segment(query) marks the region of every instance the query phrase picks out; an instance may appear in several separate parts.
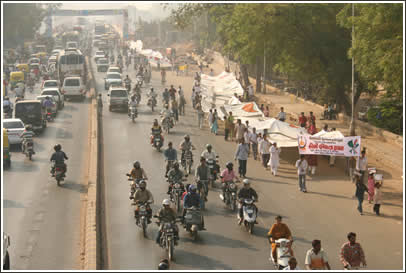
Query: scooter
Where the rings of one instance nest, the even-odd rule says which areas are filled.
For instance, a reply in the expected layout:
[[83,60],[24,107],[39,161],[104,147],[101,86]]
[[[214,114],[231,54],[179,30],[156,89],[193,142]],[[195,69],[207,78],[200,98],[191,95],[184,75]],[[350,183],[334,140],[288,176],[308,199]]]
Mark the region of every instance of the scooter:
[[153,146],[158,150],[156,151],[160,151],[160,150],[163,145],[164,140],[162,135],[158,136],[160,137],[154,136],[152,136],[153,140],[152,138],[152,144],[153,142],[152,146]]
[[[251,199],[245,199],[240,201],[242,202],[238,205],[243,207],[243,222],[246,229],[252,235],[257,215],[256,213],[256,209],[254,205],[254,200],[253,198]],[[241,219],[239,215],[238,213],[238,219]]]
[[202,230],[202,221],[201,212],[199,208],[195,207],[191,207],[191,208],[186,209],[186,213],[184,219],[184,227],[191,235],[194,241],[198,240],[197,239],[199,229],[200,230]]
[[[60,181],[63,181],[65,176],[63,169],[63,165],[59,164],[61,165],[56,164],[55,161],[52,161],[52,165],[51,172],[54,176],[56,181],[57,181],[57,185],[60,186]],[[53,169],[53,173],[52,171]]]
[[137,117],[137,110],[135,106],[130,106],[130,117],[133,123],[135,122],[135,118]]
[[277,246],[276,253],[277,251],[277,261],[274,261],[272,254],[272,248],[270,252],[270,257],[269,259],[273,264],[276,270],[282,270],[288,266],[288,262],[291,257],[292,257],[290,253],[291,245],[291,241],[285,238],[281,238],[275,241],[275,242]]
[[25,145],[22,145],[22,152],[30,159],[28,160],[32,160],[32,155],[35,154],[34,149],[33,150],[34,144],[32,138],[31,140],[27,140],[25,141]]

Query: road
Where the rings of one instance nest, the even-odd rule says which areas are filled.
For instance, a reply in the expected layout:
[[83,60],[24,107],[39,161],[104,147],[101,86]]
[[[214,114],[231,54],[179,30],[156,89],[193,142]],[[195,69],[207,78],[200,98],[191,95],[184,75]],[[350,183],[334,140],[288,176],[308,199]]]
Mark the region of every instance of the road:
[[[89,98],[81,102],[65,102],[65,107],[59,111],[55,121],[50,123],[42,134],[34,137],[34,146],[35,154],[32,162],[21,153],[19,147],[14,147],[11,154],[11,169],[3,171],[3,217],[4,231],[11,236],[11,245],[9,249],[12,269],[23,270],[67,270],[80,269],[80,247],[81,199],[88,189],[82,184],[87,168],[88,120]],[[59,142],[69,158],[67,162],[68,170],[66,179],[59,188],[49,173],[50,164],[49,159],[53,151],[53,146]],[[32,95],[27,91],[26,95],[29,100],[40,94],[38,83]],[[14,96],[9,97],[14,101]]]
[[[402,217],[383,216],[378,218],[372,212],[372,206],[364,202],[365,215],[361,217],[356,210],[357,202],[353,199],[354,187],[339,169],[330,169],[324,159],[319,160],[319,171],[316,177],[308,179],[308,193],[303,193],[298,190],[296,169],[292,166],[297,156],[297,149],[287,148],[282,150],[280,171],[278,177],[273,177],[261,167],[260,163],[249,158],[247,175],[259,195],[259,224],[255,226],[254,234],[250,235],[241,227],[237,225],[236,215],[228,210],[218,197],[219,189],[210,192],[205,214],[206,231],[199,233],[199,241],[193,242],[188,233],[181,229],[179,245],[175,249],[175,261],[170,265],[173,270],[269,270],[273,269],[268,260],[269,250],[266,234],[272,224],[276,215],[282,215],[286,224],[290,227],[295,241],[293,249],[298,260],[298,266],[305,269],[304,260],[313,239],[320,239],[323,247],[327,252],[332,269],[343,269],[338,256],[342,244],[346,242],[347,233],[351,231],[358,233],[357,239],[362,245],[366,254],[368,269],[401,269],[403,265],[403,240]],[[147,188],[153,193],[155,202],[152,208],[155,214],[166,196],[167,184],[164,178],[164,156],[149,145],[150,129],[154,118],[158,118],[157,112],[163,108],[159,97],[158,110],[154,114],[146,105],[146,89],[144,88],[138,117],[134,125],[125,113],[109,112],[107,105],[107,97],[103,82],[104,73],[95,73],[98,91],[104,96],[103,120],[104,178],[106,197],[106,221],[108,256],[108,266],[104,269],[125,270],[153,270],[166,254],[154,241],[157,227],[154,223],[148,227],[148,238],[143,238],[142,231],[136,226],[132,208],[128,199],[129,185],[125,175],[131,168],[134,161],[139,159],[149,178]],[[190,102],[192,79],[188,77],[177,77],[172,73],[167,73],[167,88],[170,84],[183,85],[187,98],[186,116],[181,116],[180,121],[169,135],[165,135],[165,147],[170,140],[177,147],[185,134],[189,134],[193,143],[197,149],[194,154],[195,162],[207,143],[211,143],[219,155],[222,170],[227,161],[233,160],[236,147],[235,143],[225,142],[222,136],[210,134],[206,124],[203,130],[197,129],[197,119]],[[158,72],[153,72],[152,85],[159,94],[163,91]],[[134,70],[130,69],[129,73],[124,70],[123,77],[127,74],[135,78]]]

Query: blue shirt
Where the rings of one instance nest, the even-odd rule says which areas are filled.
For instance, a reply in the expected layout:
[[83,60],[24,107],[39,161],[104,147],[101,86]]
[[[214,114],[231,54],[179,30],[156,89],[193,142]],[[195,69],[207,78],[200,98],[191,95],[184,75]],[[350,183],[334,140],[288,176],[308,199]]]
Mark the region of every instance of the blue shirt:
[[239,160],[246,160],[248,159],[248,155],[249,149],[247,144],[241,144],[241,142],[238,146],[236,153],[235,158]]
[[192,193],[190,192],[186,194],[184,198],[184,208],[189,208],[194,206],[196,207],[200,207],[200,195],[196,193]]
[[164,151],[164,155],[167,160],[177,160],[177,153],[176,149],[171,148],[170,150],[169,148]]

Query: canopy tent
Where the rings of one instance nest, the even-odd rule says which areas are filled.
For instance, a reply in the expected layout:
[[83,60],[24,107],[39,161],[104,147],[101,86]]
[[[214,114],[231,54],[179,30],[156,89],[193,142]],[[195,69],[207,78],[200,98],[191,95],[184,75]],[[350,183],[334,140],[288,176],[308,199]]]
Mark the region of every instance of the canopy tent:
[[313,137],[319,137],[323,139],[343,139],[344,137],[344,135],[339,131],[332,131],[328,132],[328,131],[321,130],[321,131],[313,135]]
[[157,67],[158,65],[158,60],[161,68],[169,68],[172,66],[170,61],[165,57],[163,57],[161,53],[157,51],[153,51],[152,49],[143,49],[143,44],[141,40],[137,40],[136,42],[132,41],[130,43],[130,48],[136,49],[136,51],[140,53],[142,55],[146,56],[152,67]]

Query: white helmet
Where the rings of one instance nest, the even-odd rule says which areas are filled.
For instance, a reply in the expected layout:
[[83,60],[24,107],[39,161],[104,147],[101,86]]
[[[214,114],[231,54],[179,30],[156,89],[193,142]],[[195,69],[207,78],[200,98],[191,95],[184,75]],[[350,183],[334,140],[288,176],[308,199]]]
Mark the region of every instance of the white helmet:
[[164,199],[162,203],[162,205],[170,205],[170,200],[168,199]]
[[243,182],[244,185],[249,185],[250,183],[251,182],[247,179],[244,179]]

